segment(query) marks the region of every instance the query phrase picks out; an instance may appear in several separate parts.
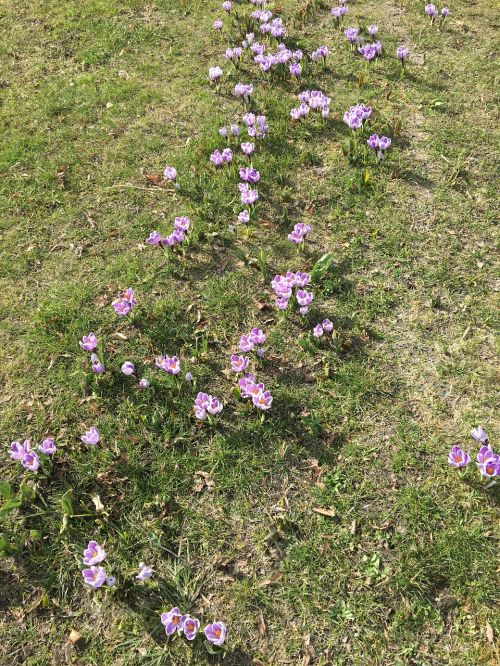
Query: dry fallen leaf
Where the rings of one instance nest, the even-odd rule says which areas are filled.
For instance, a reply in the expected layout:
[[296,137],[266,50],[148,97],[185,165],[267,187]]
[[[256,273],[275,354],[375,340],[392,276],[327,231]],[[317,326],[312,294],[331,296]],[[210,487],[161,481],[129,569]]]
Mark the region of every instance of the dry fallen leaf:
[[72,629],[69,635],[69,642],[73,644],[77,643],[81,638],[81,634],[75,629]]
[[199,493],[203,491],[206,487],[209,490],[215,486],[215,483],[210,474],[206,472],[200,470],[200,471],[195,472],[194,487],[194,492]]
[[325,509],[318,507],[314,507],[312,510],[317,513],[324,516],[329,517],[336,517],[337,513],[334,509]]
[[277,572],[268,578],[264,579],[258,583],[259,587],[265,587],[272,584],[276,582],[282,577],[282,573],[278,572]]
[[266,626],[262,610],[260,610],[259,613],[259,634],[262,639],[265,636],[266,632]]
[[99,495],[96,495],[91,498],[97,512],[101,512],[104,511],[104,506],[101,500]]
[[486,635],[488,642],[493,646],[495,642],[494,633],[493,627],[491,626],[489,622],[486,622]]

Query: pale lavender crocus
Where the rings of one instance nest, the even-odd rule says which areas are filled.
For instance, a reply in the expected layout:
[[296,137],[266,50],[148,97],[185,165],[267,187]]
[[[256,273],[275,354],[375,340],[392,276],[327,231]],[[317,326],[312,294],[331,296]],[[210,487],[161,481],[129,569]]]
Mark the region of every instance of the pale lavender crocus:
[[147,566],[144,562],[140,562],[139,565],[139,573],[136,577],[137,580],[144,581],[152,577],[154,572],[155,571],[151,568],[153,567]]
[[244,372],[247,368],[249,364],[250,358],[239,355],[233,354],[231,357],[231,367],[233,371],[237,373]]
[[500,456],[496,454],[491,455],[493,456],[487,458],[483,463],[478,466],[482,476],[489,477],[500,476]]
[[83,564],[90,566],[98,564],[103,561],[106,557],[106,553],[103,548],[99,545],[97,541],[91,540],[84,551]]
[[319,338],[323,336],[324,334],[324,330],[321,324],[318,324],[314,327],[313,332],[313,336],[317,338]]
[[170,166],[166,166],[163,175],[165,180],[171,181],[175,181],[177,177],[177,172],[175,168],[175,167]]
[[250,214],[248,210],[244,210],[239,213],[238,217],[238,221],[241,223],[245,224],[249,222],[250,218]]
[[222,8],[228,13],[230,13],[231,12],[232,4],[230,1],[231,0],[225,0],[222,4]]
[[255,345],[261,345],[265,343],[267,339],[266,334],[259,328],[253,327],[248,337],[251,342]]
[[298,302],[300,306],[309,306],[312,302],[314,299],[314,295],[306,290],[302,289],[297,291],[296,296],[297,302]]
[[195,639],[200,627],[200,622],[199,620],[188,615],[184,615],[182,618],[183,624],[183,629],[184,635],[187,640],[191,641]]
[[99,375],[103,374],[105,370],[105,366],[99,358],[95,353],[93,353],[90,358],[91,362],[92,371],[97,374]]
[[141,378],[138,384],[141,389],[145,389],[149,388],[150,384],[149,380],[146,378]]
[[91,566],[92,567],[83,570],[82,573],[84,579],[84,583],[96,589],[101,587],[105,583],[106,579],[106,571],[103,567]]
[[219,30],[221,30],[223,26],[223,21],[219,19],[218,19],[214,21],[213,25],[214,29]]
[[40,464],[40,460],[37,454],[33,451],[28,451],[22,459],[21,463],[26,469],[33,472],[37,472],[39,468]]
[[90,332],[88,335],[84,335],[82,339],[79,343],[81,348],[87,351],[93,351],[98,345],[98,339],[94,333]]
[[116,577],[111,575],[109,577],[108,575],[105,581],[105,582],[108,587],[114,587],[116,584]]
[[191,372],[187,372],[185,376],[185,381],[188,382],[192,382],[194,378]]
[[489,438],[487,433],[481,425],[471,430],[471,437],[477,441],[485,445],[489,445]]
[[157,230],[153,230],[148,237],[145,242],[150,245],[157,245],[161,244],[162,240],[162,238],[161,234]]
[[244,142],[241,144],[241,148],[243,152],[243,153],[249,156],[254,152],[255,148],[255,144],[251,142]]
[[130,376],[135,374],[135,366],[132,362],[128,361],[127,361],[122,364],[121,369],[122,373],[127,376]]
[[322,322],[322,326],[325,332],[332,332],[334,327],[333,323],[328,319],[326,319]]
[[31,444],[30,440],[25,440],[22,445],[19,441],[11,442],[11,451],[9,451],[9,454],[12,459],[22,461],[25,456],[30,452],[31,448]]
[[46,455],[52,455],[57,452],[57,448],[54,439],[50,438],[45,438],[42,442],[40,446],[38,447],[39,451]]
[[221,67],[217,66],[213,67],[209,67],[209,78],[212,83],[218,83],[222,77],[223,75],[223,71]]
[[252,401],[254,405],[263,411],[266,411],[270,409],[272,404],[273,398],[270,391],[261,391],[256,395],[252,395]]
[[92,427],[81,436],[81,441],[86,444],[91,446],[95,446],[100,440],[100,434],[97,428]]
[[177,356],[170,357],[161,355],[155,359],[155,363],[156,367],[165,371],[169,374],[173,375],[177,375],[180,373],[181,369],[180,361]]
[[176,631],[182,632],[184,624],[183,620],[183,616],[178,608],[174,606],[169,612],[161,614],[161,621],[165,628],[165,633],[169,636],[173,635]]
[[208,641],[213,644],[217,646],[222,646],[226,638],[227,632],[226,626],[223,622],[217,621],[206,626],[204,630],[205,635]]

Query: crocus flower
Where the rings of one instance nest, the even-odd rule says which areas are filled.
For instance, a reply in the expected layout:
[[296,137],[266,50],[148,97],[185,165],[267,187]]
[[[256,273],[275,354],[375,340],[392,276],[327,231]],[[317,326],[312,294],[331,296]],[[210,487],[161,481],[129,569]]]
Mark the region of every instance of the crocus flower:
[[252,397],[252,401],[254,405],[263,411],[269,410],[272,404],[273,398],[270,391],[263,391],[258,394]]
[[302,68],[299,62],[295,63],[295,62],[290,64],[290,72],[294,77],[298,78],[301,76],[302,72]]
[[372,134],[367,141],[368,146],[376,150],[379,148],[379,138],[378,134]]
[[223,70],[218,66],[214,66],[216,67],[210,67],[209,70],[209,78],[212,83],[217,83],[221,79],[223,74]]
[[153,573],[153,569],[145,564],[144,562],[140,562],[139,565],[139,573],[136,577],[137,580],[143,581],[148,579],[152,577]]
[[470,455],[466,453],[462,450],[460,446],[456,445],[452,449],[448,456],[448,461],[451,466],[456,467],[464,467],[469,464],[471,459]]
[[401,62],[403,66],[404,64],[407,59],[409,55],[409,50],[407,47],[403,46],[398,46],[396,53],[397,57]]
[[374,24],[368,26],[368,31],[370,35],[374,36],[378,31],[378,26]]
[[333,324],[329,319],[325,319],[322,323],[322,328],[323,326],[324,331],[329,332],[333,331],[333,327],[334,328]]
[[306,316],[308,313],[310,309],[308,306],[303,306],[299,308],[299,311],[302,316]]
[[359,46],[358,51],[366,60],[370,62],[378,55],[378,51],[374,44],[367,44],[360,47]]
[[433,22],[436,17],[438,16],[438,12],[434,4],[429,4],[425,6],[425,13],[431,18],[431,22]]
[[100,434],[97,428],[92,427],[81,436],[81,441],[86,444],[93,446],[97,444],[100,440]]
[[133,375],[135,372],[135,367],[133,363],[129,361],[125,361],[121,367],[121,370],[124,375],[129,376]]
[[25,440],[22,444],[16,441],[11,443],[11,450],[9,453],[12,459],[21,461],[31,450],[31,444],[30,440]]
[[443,18],[443,19],[447,17],[450,13],[450,9],[446,7],[445,7],[441,9],[441,14]]
[[218,621],[208,625],[204,628],[204,633],[208,641],[213,644],[219,646],[223,645],[226,637],[227,631],[226,625],[222,622]]
[[165,631],[168,636],[172,635],[177,631],[182,632],[184,624],[183,621],[183,617],[178,607],[174,607],[167,613],[161,613],[161,622],[165,627]]
[[479,452],[478,452],[476,460],[478,465],[481,465],[495,455],[489,445],[485,445],[483,446],[482,446]]
[[227,148],[222,151],[222,156],[225,162],[227,163],[231,163],[233,158],[233,153],[231,149],[229,148]]
[[180,231],[187,233],[190,227],[190,222],[191,224],[190,218],[185,216],[180,216],[182,217],[176,217],[174,221],[174,228]]
[[51,438],[47,438],[42,441],[42,444],[38,447],[39,451],[45,454],[46,455],[53,455],[57,450],[57,446],[56,448],[55,441]]
[[237,83],[234,89],[234,94],[239,97],[243,98],[247,103],[250,97],[253,93],[253,89],[254,89],[252,84]]
[[223,155],[219,149],[217,149],[212,153],[210,157],[210,161],[217,167],[223,165],[225,161]]
[[145,242],[150,245],[159,245],[162,241],[162,237],[160,233],[155,230],[150,233],[150,234],[148,238],[147,238]]
[[106,578],[105,582],[108,587],[114,587],[116,583],[116,577],[111,575]]
[[248,352],[253,350],[255,345],[255,343],[251,336],[244,335],[240,337],[239,348],[244,352]]
[[247,205],[251,206],[259,199],[258,191],[249,188],[241,191],[241,202],[243,205]]
[[91,540],[88,544],[87,548],[84,551],[83,564],[90,566],[95,565],[103,561],[106,557],[106,553],[102,547],[94,540]]
[[98,343],[98,339],[94,333],[91,331],[88,335],[84,335],[82,339],[79,343],[81,348],[87,351],[93,351],[97,347]]
[[223,21],[219,19],[218,19],[214,21],[213,25],[214,29],[218,30],[222,29],[223,25]]
[[344,31],[345,38],[346,37],[351,44],[355,44],[359,33],[359,29],[357,28],[349,28]]
[[164,179],[170,181],[175,181],[177,177],[177,172],[175,168],[175,167],[170,166],[166,166],[164,170]]
[[500,455],[493,454],[492,456],[488,458],[481,464],[479,466],[480,471],[482,476],[491,477],[500,475]]
[[146,378],[141,378],[138,384],[140,388],[145,389],[149,388],[150,384],[149,380]]
[[180,362],[177,356],[170,357],[168,356],[160,356],[155,359],[155,365],[160,369],[165,370],[168,374],[176,375],[180,373],[181,369]]
[[239,173],[241,180],[254,184],[260,181],[260,173],[256,168],[243,167],[245,168],[240,168]]
[[233,124],[231,126],[231,132],[233,136],[238,137],[240,136],[241,132],[239,125]]
[[314,299],[314,295],[306,290],[302,289],[297,291],[296,296],[297,302],[298,302],[300,306],[307,306],[311,304]]
[[245,142],[241,144],[241,148],[243,152],[247,155],[251,155],[254,151],[255,147],[254,143],[249,142]]
[[102,363],[97,355],[93,353],[91,356],[91,365],[93,372],[99,375],[104,373],[105,369],[105,367],[103,363]]
[[191,641],[195,639],[200,627],[200,622],[198,619],[190,617],[189,615],[185,615],[182,617],[183,625],[183,631],[186,639]]
[[40,461],[38,456],[34,451],[30,451],[26,453],[21,462],[24,467],[30,471],[35,472],[39,469]]
[[223,404],[219,399],[215,397],[209,396],[210,398],[210,403],[208,407],[207,408],[207,412],[212,415],[216,415],[220,413],[221,412],[223,408]]
[[91,567],[83,570],[82,574],[84,578],[84,582],[88,585],[96,589],[102,586],[106,580],[106,571],[103,567],[91,566]]
[[[223,127],[219,128],[219,133],[223,138],[227,138],[228,134],[228,131],[226,127]],[[227,55],[227,52],[226,53]]]
[[379,142],[379,148],[381,151],[385,151],[389,149],[391,145],[392,141],[389,137],[381,136]]
[[222,3],[222,7],[226,12],[230,13],[232,6],[232,2],[231,4],[230,0],[226,0]]
[[257,328],[252,328],[252,329],[249,335],[249,340],[256,345],[260,345],[265,343],[267,339],[266,335],[261,329]]
[[318,324],[314,327],[313,332],[314,337],[319,338],[324,335],[324,330],[321,324]]
[[244,372],[247,368],[250,361],[248,357],[233,354],[231,357],[231,367],[233,371],[237,373]]
[[124,292],[120,293],[117,299],[112,302],[112,305],[119,316],[126,316],[132,311],[133,307],[137,305],[134,292],[132,288],[127,288]]
[[487,445],[489,445],[489,438],[487,433],[483,427],[479,426],[471,430],[471,434],[472,438],[481,443]]

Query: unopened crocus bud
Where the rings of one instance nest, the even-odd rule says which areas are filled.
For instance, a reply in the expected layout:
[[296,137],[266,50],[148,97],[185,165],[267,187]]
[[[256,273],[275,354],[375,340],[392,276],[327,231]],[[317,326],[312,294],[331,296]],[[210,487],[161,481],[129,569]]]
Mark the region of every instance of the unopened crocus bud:
[[135,367],[133,363],[128,361],[124,363],[123,364],[121,368],[122,373],[128,376],[134,375],[135,371]]
[[146,389],[150,386],[150,382],[145,378],[141,378],[139,382],[139,384],[140,388],[145,389]]
[[187,372],[185,376],[185,380],[188,382],[192,382],[193,380],[193,376],[191,372]]

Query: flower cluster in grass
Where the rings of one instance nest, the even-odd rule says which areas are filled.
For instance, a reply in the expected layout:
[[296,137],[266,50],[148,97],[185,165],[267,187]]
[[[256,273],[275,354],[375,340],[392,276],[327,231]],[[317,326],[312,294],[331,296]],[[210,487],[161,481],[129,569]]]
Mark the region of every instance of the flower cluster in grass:
[[[471,431],[471,437],[482,445],[476,457],[476,464],[482,476],[490,478],[500,476],[500,455],[494,453],[489,440],[488,434],[482,426],[478,426]],[[472,459],[471,455],[463,450],[459,445],[454,445],[451,450],[448,456],[448,462],[452,467],[461,468],[467,467],[470,463]]]

